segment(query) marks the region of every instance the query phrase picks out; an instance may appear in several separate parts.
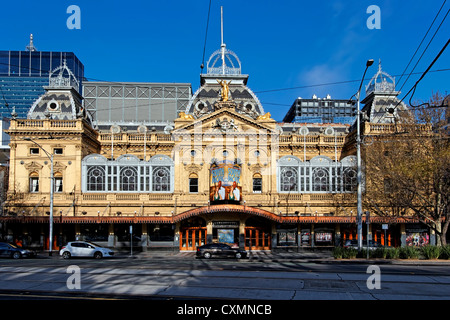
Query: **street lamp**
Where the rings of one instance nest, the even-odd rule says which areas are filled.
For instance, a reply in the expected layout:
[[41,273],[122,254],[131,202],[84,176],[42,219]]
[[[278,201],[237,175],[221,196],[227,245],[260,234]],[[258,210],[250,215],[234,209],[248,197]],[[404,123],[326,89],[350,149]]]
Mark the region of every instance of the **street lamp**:
[[359,88],[356,94],[357,102],[357,113],[356,111],[357,119],[357,136],[356,140],[357,150],[357,218],[358,248],[359,252],[362,248],[362,188],[362,183],[361,154],[360,146],[361,144],[360,121],[361,110],[360,109],[360,98],[361,88],[368,68],[374,63],[374,59],[369,59],[371,60],[367,60],[366,65],[363,76],[361,80]]
[[49,159],[51,164],[50,183],[50,202],[49,233],[49,256],[52,256],[53,238],[53,211],[54,189],[54,177],[53,158],[53,154],[48,152],[39,144],[30,138],[27,137],[23,139],[23,140],[32,142],[38,146],[46,155]]

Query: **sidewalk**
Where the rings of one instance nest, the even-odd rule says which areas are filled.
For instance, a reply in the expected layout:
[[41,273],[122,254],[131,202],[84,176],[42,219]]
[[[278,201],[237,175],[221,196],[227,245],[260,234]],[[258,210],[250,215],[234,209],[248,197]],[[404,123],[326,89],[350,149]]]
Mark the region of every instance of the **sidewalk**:
[[[316,263],[329,264],[333,263],[338,264],[369,264],[422,265],[429,265],[450,266],[450,260],[436,259],[437,260],[415,259],[391,259],[373,258],[367,259],[363,258],[345,259],[336,259],[332,256],[331,251],[313,251],[291,252],[252,251],[248,251],[248,256],[244,261],[265,262],[271,262],[288,261],[308,263]],[[116,258],[150,259],[196,259],[196,252],[192,251],[157,251],[135,252],[130,257],[130,252],[121,251],[116,253]]]

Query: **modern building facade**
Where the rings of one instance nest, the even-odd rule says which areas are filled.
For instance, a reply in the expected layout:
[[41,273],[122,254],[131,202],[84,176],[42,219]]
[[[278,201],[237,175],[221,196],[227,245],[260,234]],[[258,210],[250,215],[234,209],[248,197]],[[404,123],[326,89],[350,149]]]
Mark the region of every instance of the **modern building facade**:
[[349,102],[349,100],[336,99],[332,99],[329,95],[324,98],[319,98],[315,95],[310,99],[304,99],[300,97],[296,99],[284,118],[283,122],[312,123],[335,123],[352,124],[355,119],[356,109],[355,105]]
[[0,117],[11,118],[13,112],[17,118],[26,118],[28,112],[35,100],[45,93],[44,86],[48,86],[49,75],[54,69],[62,65],[65,59],[67,65],[74,74],[79,83],[79,90],[81,93],[84,74],[84,66],[74,53],[70,52],[58,52],[38,51],[33,44],[33,36],[31,35],[29,44],[26,51],[14,51],[6,50],[0,51],[0,94],[2,98],[0,101]]
[[[56,79],[60,73],[52,74],[46,91],[35,103],[27,118],[13,118],[7,132],[11,138],[11,157],[8,197],[1,219],[4,237],[11,240],[18,238],[25,244],[48,249],[50,203],[53,203],[54,249],[68,241],[76,239],[92,240],[114,248],[129,247],[131,225],[136,245],[143,250],[166,248],[178,250],[193,250],[205,243],[224,242],[250,250],[275,250],[291,248],[333,247],[357,236],[355,130],[346,123],[277,123],[265,109],[248,85],[248,75],[242,74],[238,56],[223,45],[209,58],[206,73],[201,75],[201,85],[192,96],[184,92],[189,101],[183,110],[174,102],[173,106],[178,113],[172,122],[150,125],[133,117],[125,126],[125,119],[116,118],[119,124],[111,123],[110,113],[104,126],[96,125],[84,106],[71,73],[66,82]],[[409,231],[433,234],[428,229],[418,228],[418,222],[410,217],[371,217],[369,231],[376,242],[392,246],[404,245]],[[374,135],[385,132],[390,123],[376,124],[364,119],[363,135]],[[132,103],[135,111],[139,87],[134,86],[136,95]],[[99,96],[100,84],[91,87],[96,89],[95,97]],[[147,100],[155,88],[149,85]],[[119,87],[123,100],[126,87]],[[54,193],[49,191],[54,180]],[[375,98],[371,107],[378,107]],[[113,85],[107,87],[111,96]],[[180,90],[188,90],[187,86],[180,86]]]
[[90,81],[84,83],[83,90],[84,103],[85,107],[94,117],[96,122],[99,126],[116,124],[122,126],[132,123],[145,124],[172,123],[177,117],[178,113],[185,110],[192,95],[191,85],[186,83],[148,83],[96,82]]

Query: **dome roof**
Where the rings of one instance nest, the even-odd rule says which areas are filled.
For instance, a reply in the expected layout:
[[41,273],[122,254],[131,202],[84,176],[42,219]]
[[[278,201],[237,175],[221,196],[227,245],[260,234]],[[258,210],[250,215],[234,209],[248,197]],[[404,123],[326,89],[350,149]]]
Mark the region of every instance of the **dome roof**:
[[373,76],[369,83],[366,87],[366,95],[367,95],[373,92],[378,93],[391,93],[395,92],[395,78],[391,76],[387,73],[383,71],[382,70],[381,65],[381,61],[380,60],[377,73]]
[[75,76],[72,72],[68,67],[64,58],[63,65],[59,66],[53,70],[49,75],[49,87],[54,88],[69,88],[71,87],[78,91],[79,83]]
[[241,75],[241,63],[237,55],[232,51],[226,48],[226,44],[222,44],[221,48],[212,53],[207,63],[207,74],[214,75]]

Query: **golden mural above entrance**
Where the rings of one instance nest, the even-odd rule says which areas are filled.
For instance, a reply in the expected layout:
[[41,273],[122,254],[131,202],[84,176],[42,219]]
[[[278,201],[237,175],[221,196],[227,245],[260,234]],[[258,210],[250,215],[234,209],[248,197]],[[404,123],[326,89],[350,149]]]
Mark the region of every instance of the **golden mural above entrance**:
[[238,203],[242,200],[241,173],[241,165],[231,161],[224,160],[219,162],[212,162],[210,170],[211,174],[210,179],[210,201],[212,204],[227,203]]

